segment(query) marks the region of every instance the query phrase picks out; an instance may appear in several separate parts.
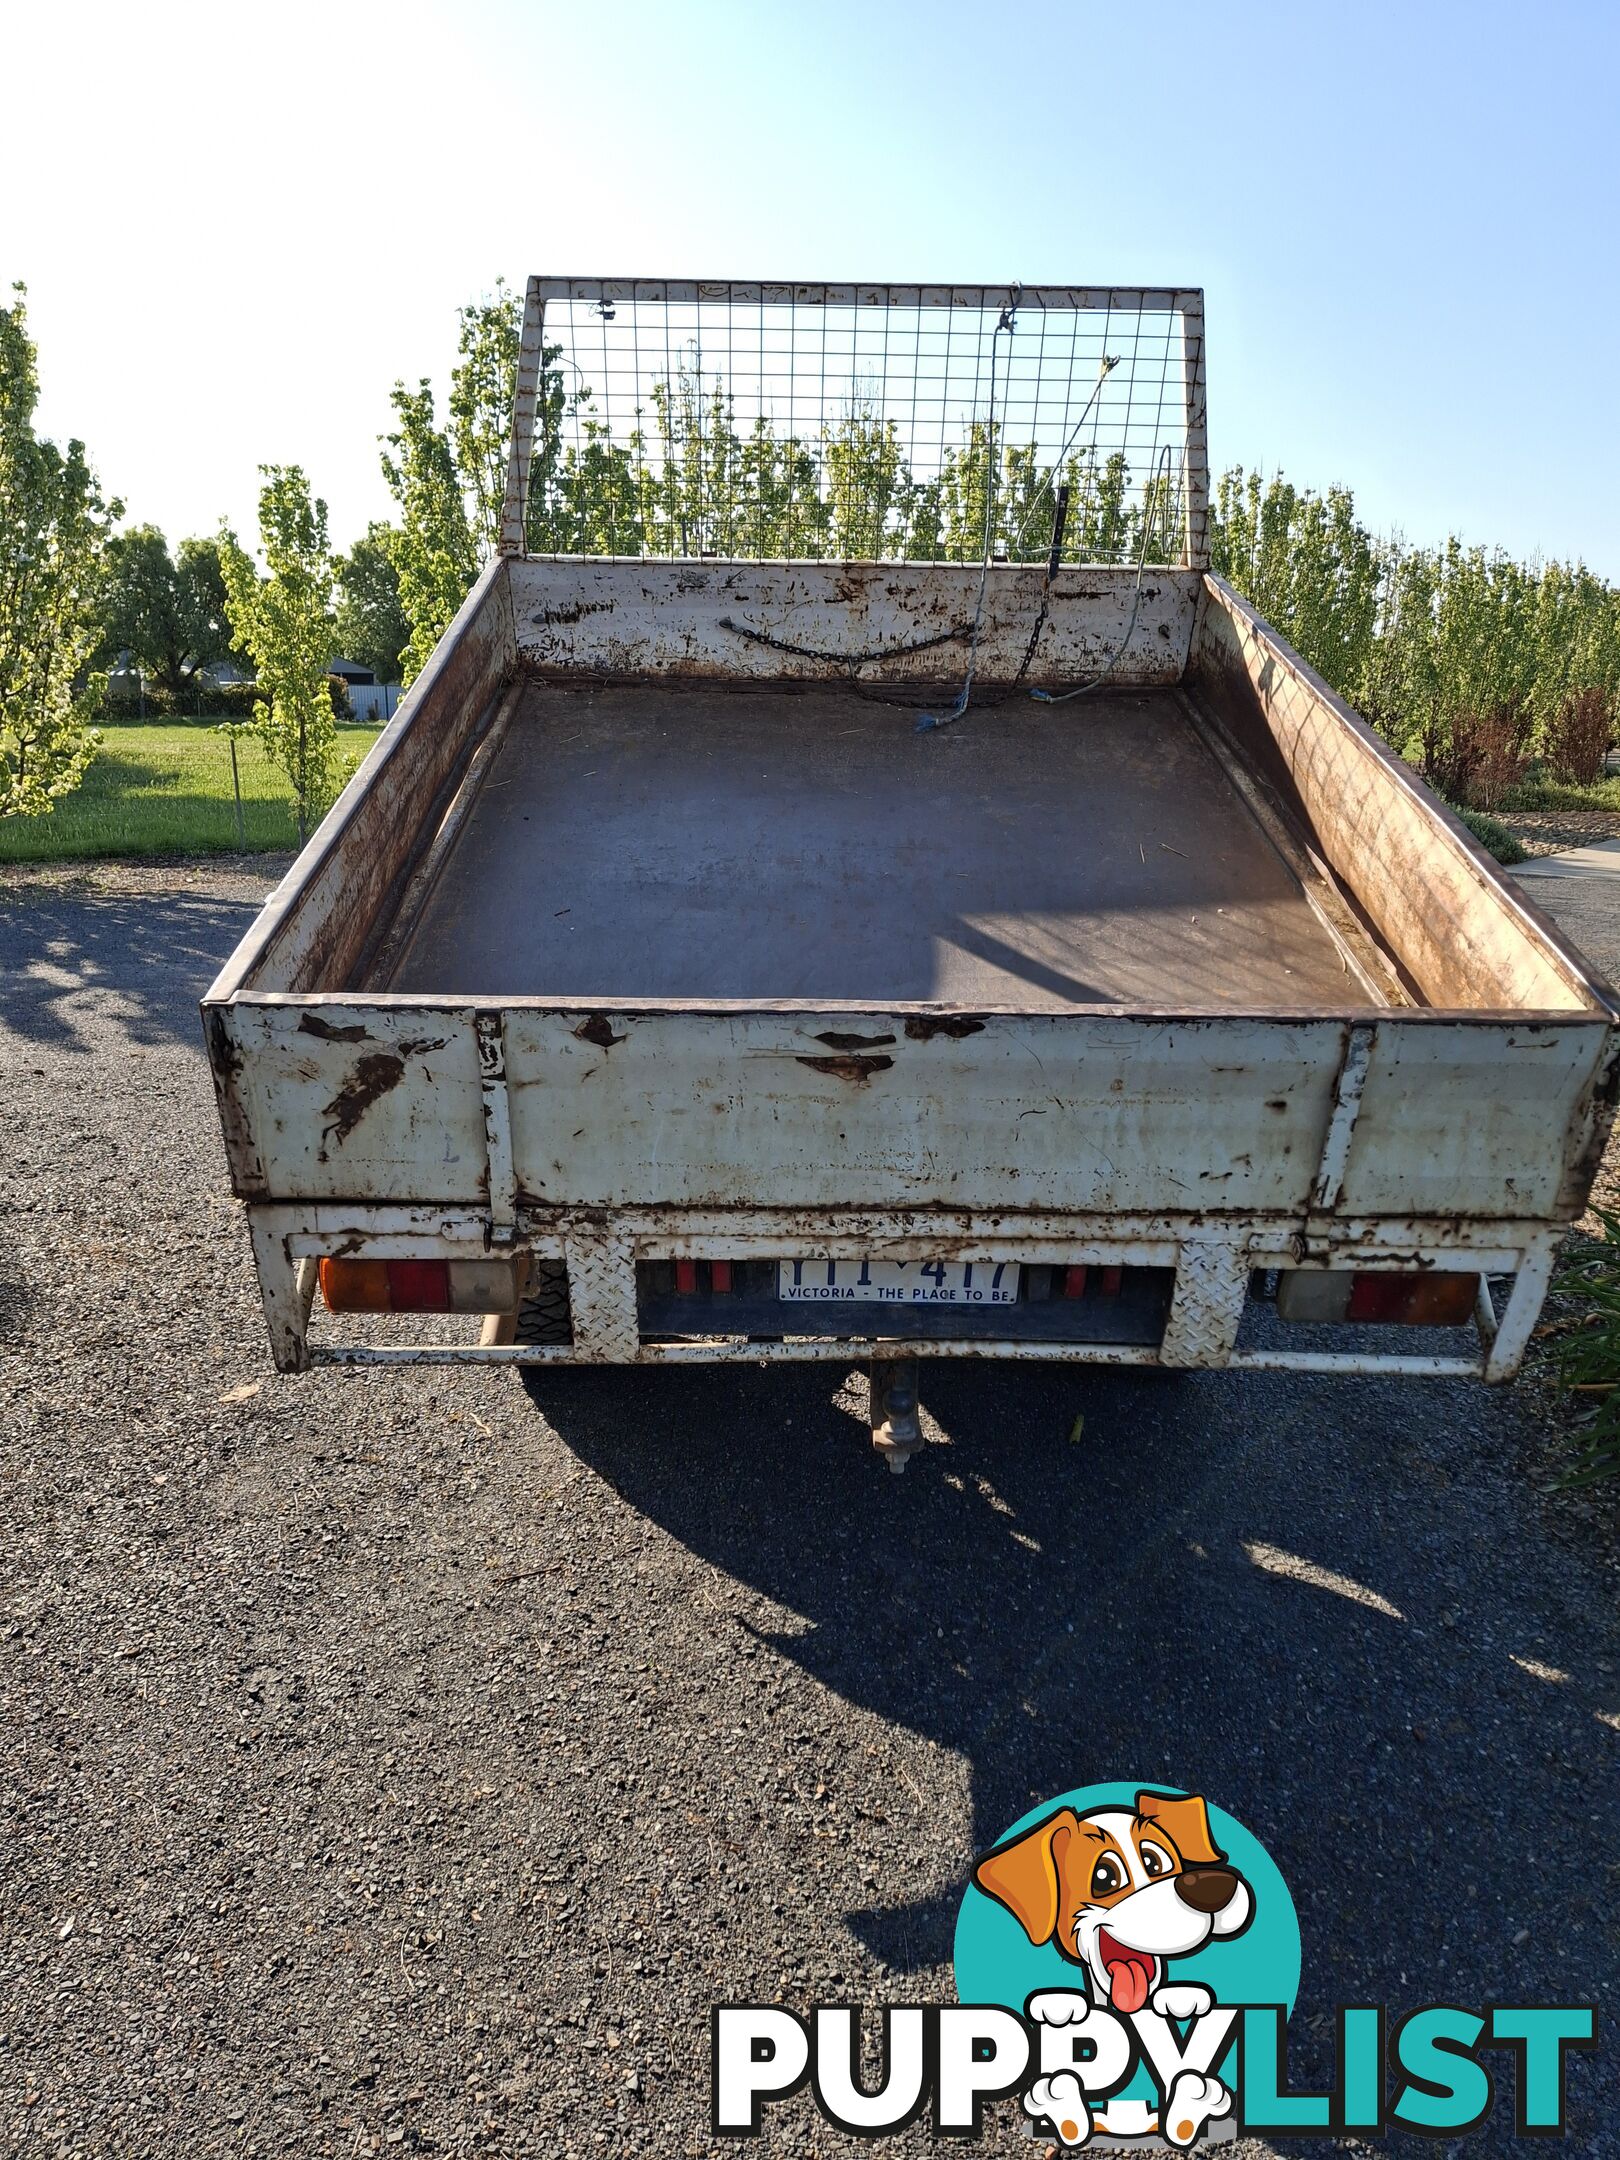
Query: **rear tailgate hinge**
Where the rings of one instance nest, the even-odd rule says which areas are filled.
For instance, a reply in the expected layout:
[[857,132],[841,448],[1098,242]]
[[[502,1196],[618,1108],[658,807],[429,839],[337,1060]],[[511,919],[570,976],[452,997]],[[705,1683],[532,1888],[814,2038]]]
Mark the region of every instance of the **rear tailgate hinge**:
[[1342,1199],[1352,1142],[1377,1037],[1376,1023],[1354,1022],[1348,1027],[1317,1172],[1311,1192],[1305,1239],[1309,1247],[1326,1236],[1329,1221]]
[[478,1012],[474,1015],[487,1154],[487,1185],[492,1245],[512,1244],[517,1230],[516,1190],[503,1025],[500,1012]]

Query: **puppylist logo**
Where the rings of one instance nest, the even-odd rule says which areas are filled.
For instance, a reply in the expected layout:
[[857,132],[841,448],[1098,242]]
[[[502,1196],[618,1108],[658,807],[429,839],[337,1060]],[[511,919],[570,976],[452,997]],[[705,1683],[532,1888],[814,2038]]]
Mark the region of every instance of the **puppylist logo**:
[[1401,2129],[1454,2138],[1480,2128],[1496,2109],[1511,2110],[1519,2135],[1564,2133],[1567,2053],[1596,2045],[1596,2012],[1585,2006],[1429,2004],[1394,2020],[1382,2005],[1353,2003],[1338,2009],[1338,2072],[1331,2092],[1289,2091],[1285,2036],[1301,1973],[1300,1935],[1291,1897],[1276,1864],[1245,1826],[1198,1795],[1121,1783],[1081,1787],[1029,1812],[976,1863],[959,1912],[954,1957],[958,2004],[886,2006],[878,2013],[879,2071],[863,2083],[859,2016],[851,2005],[814,2005],[807,2019],[780,2005],[723,2005],[713,2012],[713,2126],[720,2135],[757,2136],[765,2111],[809,2085],[818,2110],[841,2130],[872,2138],[901,2131],[928,2112],[936,2136],[978,2137],[989,2102],[1017,2104],[1033,2130],[1068,2150],[1181,2152],[1253,2132],[1299,2137]]

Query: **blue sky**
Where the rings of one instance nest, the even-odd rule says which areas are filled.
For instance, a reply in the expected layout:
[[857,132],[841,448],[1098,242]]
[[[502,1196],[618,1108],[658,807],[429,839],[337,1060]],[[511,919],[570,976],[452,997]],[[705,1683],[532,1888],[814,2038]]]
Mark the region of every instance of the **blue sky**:
[[307,0],[248,10],[163,0],[142,10],[92,4],[32,11],[7,34],[25,90],[0,137],[0,280],[26,279],[52,431],[86,436],[107,485],[174,535],[250,519],[259,460],[299,460],[329,500],[339,541],[388,509],[374,451],[393,379],[447,370],[459,301],[525,272],[1203,283],[1208,293],[1211,455],[1353,486],[1367,521],[1431,541],[1452,530],[1522,552],[1576,555],[1620,579],[1613,385],[1620,334],[1614,100],[1620,76],[1620,8],[1613,5],[1078,5],[682,0],[680,5]]

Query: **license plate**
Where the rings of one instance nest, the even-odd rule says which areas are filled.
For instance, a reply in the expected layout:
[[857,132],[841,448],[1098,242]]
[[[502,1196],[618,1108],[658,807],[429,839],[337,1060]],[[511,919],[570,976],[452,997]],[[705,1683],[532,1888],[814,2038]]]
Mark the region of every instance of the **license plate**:
[[1005,1306],[1017,1302],[1020,1266],[1008,1263],[810,1259],[779,1261],[779,1301],[823,1304],[854,1303],[905,1305]]

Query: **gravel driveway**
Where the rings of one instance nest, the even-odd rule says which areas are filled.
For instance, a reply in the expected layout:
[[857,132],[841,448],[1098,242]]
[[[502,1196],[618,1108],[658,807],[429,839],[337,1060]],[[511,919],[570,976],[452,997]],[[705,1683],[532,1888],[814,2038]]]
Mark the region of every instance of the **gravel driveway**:
[[[1263,1837],[1293,1887],[1306,1943],[1295,2080],[1329,2075],[1324,2012],[1346,2001],[1595,2000],[1609,2032],[1620,1968],[1620,1639],[1613,1511],[1539,1496],[1533,1404],[1460,1386],[947,1365],[924,1374],[935,1447],[895,1480],[868,1453],[861,1390],[842,1368],[580,1373],[270,1372],[242,1217],[228,1196],[194,1002],[267,887],[262,867],[14,877],[0,897],[0,1796],[0,2146],[30,2154],[707,2153],[709,2008],[718,1998],[948,1999],[953,1917],[970,1859],[1035,1799],[1086,1780],[1130,1775],[1205,1790]],[[1576,2152],[1616,2151],[1620,2087],[1612,2041],[1571,2065]],[[851,2149],[798,2100],[762,2147],[800,2156]],[[983,2149],[1031,2152],[1001,2108]],[[1502,2124],[1460,2150],[1507,2150]]]

